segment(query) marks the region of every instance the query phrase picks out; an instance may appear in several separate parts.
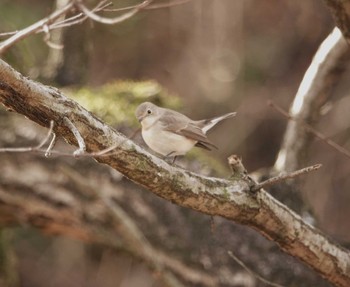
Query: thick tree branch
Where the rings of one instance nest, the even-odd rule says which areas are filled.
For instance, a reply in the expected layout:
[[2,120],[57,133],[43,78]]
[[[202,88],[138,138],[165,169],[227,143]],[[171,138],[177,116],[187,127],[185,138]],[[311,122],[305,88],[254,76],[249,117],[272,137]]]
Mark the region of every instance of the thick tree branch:
[[[332,33],[328,36],[320,46],[303,78],[290,110],[290,115],[294,118],[311,125],[318,120],[322,106],[327,102],[332,95],[332,89],[338,83],[347,63],[350,58],[349,48],[339,29],[335,28]],[[292,171],[301,168],[305,157],[305,153],[312,139],[301,123],[294,120],[290,120],[287,127],[279,154],[275,163],[274,167],[278,172],[285,171]]]
[[[289,254],[298,258],[314,269],[331,282],[338,286],[350,286],[350,256],[349,252],[332,243],[317,230],[304,222],[301,218],[264,191],[260,191],[253,197],[249,192],[249,183],[241,178],[226,180],[201,176],[173,166],[150,154],[102,122],[76,103],[66,97],[57,89],[40,84],[25,78],[4,62],[0,60],[0,102],[12,110],[24,115],[39,124],[48,127],[51,120],[55,122],[54,130],[56,134],[62,136],[71,144],[77,145],[75,137],[62,121],[65,116],[69,116],[70,120],[79,131],[85,142],[87,151],[94,152],[107,148],[116,144],[120,144],[114,153],[109,156],[95,157],[99,162],[107,164],[119,171],[127,177],[159,196],[180,205],[211,215],[221,216],[230,220],[250,226],[278,244],[280,248]],[[87,232],[83,229],[80,233],[81,238],[86,238]],[[63,218],[65,214],[52,214],[53,217]],[[71,228],[72,233],[79,233],[77,229]],[[36,226],[40,227],[40,223],[36,222]],[[63,227],[57,226],[58,230]]]

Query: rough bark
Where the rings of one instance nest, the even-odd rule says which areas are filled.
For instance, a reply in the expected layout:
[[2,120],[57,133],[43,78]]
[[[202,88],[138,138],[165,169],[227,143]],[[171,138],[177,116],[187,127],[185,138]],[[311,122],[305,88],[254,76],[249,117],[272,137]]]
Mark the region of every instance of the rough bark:
[[345,38],[348,40],[350,39],[350,19],[349,15],[350,1],[348,0],[324,0],[325,4],[327,5],[331,12],[335,22],[337,26],[342,32]]
[[[124,178],[117,172],[104,165],[99,165],[90,159],[76,159],[69,157],[56,157],[48,160],[42,155],[30,153],[12,154],[0,153],[0,185],[7,194],[7,203],[17,202],[16,210],[1,215],[2,226],[14,225],[34,226],[26,223],[28,203],[30,207],[46,204],[47,209],[38,208],[37,213],[42,218],[48,218],[45,227],[58,220],[49,214],[58,213],[71,214],[75,219],[73,227],[63,225],[59,232],[49,228],[45,229],[47,234],[78,238],[82,226],[90,225],[90,230],[88,242],[92,242],[95,249],[101,244],[105,247],[101,250],[115,250],[115,256],[129,256],[137,262],[141,260],[151,271],[157,269],[159,274],[170,273],[186,286],[242,286],[249,287],[266,286],[258,283],[256,279],[229,257],[227,251],[231,251],[240,258],[253,270],[271,281],[287,286],[292,285],[302,287],[316,286],[323,287],[331,286],[327,282],[296,259],[282,252],[275,244],[249,228],[218,217],[211,220],[209,216],[184,208],[162,199]],[[7,113],[0,108],[0,129],[2,133],[0,140],[0,146],[24,146],[35,145],[42,140],[45,130],[15,113]],[[181,162],[194,168],[199,163],[195,160]],[[63,151],[70,147],[59,141],[56,148]],[[35,139],[28,140],[28,133],[35,135]],[[6,205],[2,203],[0,210],[7,210]],[[20,280],[27,280],[26,275],[22,275]],[[148,249],[154,252],[143,252]],[[18,258],[20,262],[26,258]],[[58,239],[52,238],[53,243]],[[161,286],[168,286],[162,282]]]
[[[3,61],[0,61],[0,101],[8,108],[24,115],[39,124],[47,127],[52,119],[55,123],[55,132],[66,139],[68,143],[77,144],[73,134],[63,123],[63,118],[67,116],[78,129],[85,141],[88,151],[98,151],[116,144],[120,144],[113,155],[96,158],[99,162],[107,164],[120,172],[133,181],[145,187],[157,195],[176,204],[196,210],[206,214],[220,216],[250,226],[278,244],[282,250],[293,256],[297,257],[331,282],[338,286],[348,286],[350,282],[350,274],[349,270],[350,262],[349,252],[332,243],[318,231],[306,223],[296,214],[281,204],[263,190],[254,195],[249,193],[249,183],[241,179],[226,180],[201,176],[173,166],[151,155],[135,144],[102,122],[72,100],[68,99],[58,90],[32,81],[22,76]],[[69,228],[70,219],[66,217],[64,213],[52,214],[52,217],[60,219],[62,223],[45,226],[46,220],[36,213],[36,207],[27,211],[34,212],[36,216],[28,216],[32,224],[38,227],[53,229],[59,232],[63,224],[72,234],[78,231],[74,228]],[[84,227],[79,233],[81,238],[86,238],[86,230]]]

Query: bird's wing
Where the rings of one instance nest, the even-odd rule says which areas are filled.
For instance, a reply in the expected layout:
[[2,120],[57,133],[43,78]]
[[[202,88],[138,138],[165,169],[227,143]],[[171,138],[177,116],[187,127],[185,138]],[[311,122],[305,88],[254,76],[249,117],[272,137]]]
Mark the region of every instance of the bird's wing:
[[162,119],[162,124],[165,130],[166,130],[198,142],[197,143],[196,146],[210,150],[213,148],[217,148],[207,137],[203,132],[201,127],[200,127],[194,122],[186,116],[176,112],[171,111],[167,112],[163,114]]
[[236,114],[236,112],[233,112],[212,118],[196,121],[195,120],[196,125],[200,127],[205,134],[212,128],[217,124],[222,121],[229,118],[234,117]]

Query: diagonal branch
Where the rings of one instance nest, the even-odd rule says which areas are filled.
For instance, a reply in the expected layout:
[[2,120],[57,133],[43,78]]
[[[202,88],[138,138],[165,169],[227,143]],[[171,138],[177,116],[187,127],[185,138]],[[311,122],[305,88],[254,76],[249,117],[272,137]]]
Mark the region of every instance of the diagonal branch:
[[49,24],[58,19],[63,15],[67,13],[73,8],[74,4],[73,2],[70,2],[62,8],[58,10],[57,10],[47,17],[22,30],[15,34],[11,37],[7,39],[2,42],[0,42],[0,55],[2,54],[10,47],[14,44],[31,34],[43,28],[44,26]]
[[97,161],[104,163],[117,170],[133,181],[159,196],[174,203],[206,214],[219,216],[252,227],[269,239],[274,241],[285,252],[301,260],[335,285],[340,286],[350,286],[350,253],[329,240],[316,229],[304,222],[300,217],[262,190],[253,195],[249,193],[249,182],[241,178],[235,178],[227,180],[202,176],[170,165],[149,153],[95,117],[79,105],[66,97],[58,90],[27,79],[17,72],[6,63],[0,59],[0,102],[12,110],[24,115],[35,122],[43,126],[48,127],[51,120],[55,121],[54,132],[58,135],[63,136],[68,143],[77,145],[76,138],[63,122],[63,118],[68,114],[70,120],[79,131],[85,142],[87,152],[96,152],[114,145],[118,145],[115,151],[108,156],[96,157]]
[[112,18],[108,18],[97,15],[97,14],[90,10],[84,5],[82,0],[75,0],[75,4],[81,11],[84,14],[89,18],[97,22],[110,25],[114,25],[124,21],[130,18],[149,5],[154,0],[146,0],[144,1],[140,4],[135,6],[133,9],[126,13],[116,17]]
[[290,115],[301,122],[290,120],[285,133],[281,148],[274,166],[275,170],[279,172],[296,170],[302,167],[305,153],[312,139],[305,130],[300,122],[312,125],[318,120],[322,106],[327,102],[332,95],[333,88],[339,81],[341,76],[345,69],[345,64],[349,61],[350,57],[349,48],[339,29],[335,28],[332,32],[323,42],[320,46],[303,78],[290,110]]
[[79,149],[74,152],[74,156],[77,156],[84,153],[86,149],[85,141],[84,140],[81,135],[79,131],[70,120],[66,117],[64,117],[63,120],[65,124],[70,130],[73,134],[75,138],[78,143]]
[[290,117],[289,113],[284,110],[279,106],[272,102],[268,102],[269,106],[273,108],[281,114],[291,121],[294,121],[299,123],[297,124],[299,124],[309,132],[313,134],[316,137],[321,140],[340,153],[344,155],[349,158],[350,158],[350,152],[346,149],[335,142],[314,128],[310,125],[306,123],[299,121],[291,116]]
[[268,186],[270,186],[287,179],[291,179],[310,172],[316,170],[317,170],[323,165],[319,164],[315,164],[317,165],[310,166],[293,172],[283,174],[283,173],[277,176],[268,179],[253,186],[251,189],[252,192],[255,192],[259,190]]

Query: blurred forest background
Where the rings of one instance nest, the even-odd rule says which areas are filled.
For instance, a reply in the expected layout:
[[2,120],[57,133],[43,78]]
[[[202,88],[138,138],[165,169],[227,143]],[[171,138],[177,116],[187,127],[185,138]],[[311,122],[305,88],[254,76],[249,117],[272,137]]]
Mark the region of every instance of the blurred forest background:
[[[334,27],[334,21],[322,1],[316,0],[299,1],[289,0],[192,0],[187,3],[167,8],[143,11],[132,18],[118,25],[107,26],[89,21],[51,34],[64,44],[63,50],[50,49],[43,40],[43,34],[28,37],[3,54],[4,59],[22,73],[35,80],[67,90],[67,94],[78,95],[85,91],[103,102],[103,96],[98,93],[107,85],[116,81],[151,81],[150,86],[181,99],[162,103],[175,107],[195,120],[231,111],[238,111],[236,118],[220,125],[209,136],[220,149],[204,155],[216,159],[222,166],[226,166],[226,158],[233,153],[241,156],[249,172],[273,166],[288,120],[266,105],[269,99],[288,110],[304,74],[320,44]],[[141,262],[125,254],[118,254],[99,246],[84,245],[80,242],[65,238],[45,237],[33,229],[24,226],[12,230],[4,229],[2,238],[10,239],[19,268],[20,286],[162,286]],[[349,210],[350,194],[349,159],[336,152],[322,142],[315,140],[304,164],[323,163],[323,169],[306,177],[301,188],[304,196],[317,218],[319,228],[339,242],[346,243],[350,241]],[[46,16],[62,1],[34,0],[1,0],[0,5],[0,32],[17,30],[27,26]],[[348,110],[350,104],[348,72],[334,94],[329,112],[323,116],[316,128],[350,150]],[[1,145],[21,145],[27,139],[34,142],[45,133],[33,124],[17,116],[1,111],[4,122],[0,124],[5,131],[5,119],[17,123],[17,131],[12,130],[2,133]],[[132,114],[134,105],[130,103],[130,117],[119,125],[109,121],[127,133],[136,127]],[[287,278],[290,271],[287,264],[281,275],[276,278],[290,286],[303,286]],[[136,1],[121,0],[115,1],[115,7],[124,7],[140,2]],[[34,159],[31,155],[12,155],[18,162]],[[264,286],[254,281],[247,280],[234,286]],[[103,118],[103,107],[89,108],[89,102],[84,105]],[[265,275],[273,278],[274,264],[270,262]],[[252,249],[247,242],[246,249],[246,255]],[[253,265],[253,269],[260,269],[263,274],[265,269]],[[88,162],[89,168],[94,169],[94,162]],[[111,16],[113,12],[104,12],[104,16]],[[249,231],[244,231],[255,236],[261,236]],[[329,286],[323,282],[316,286]],[[236,269],[245,274],[236,264]],[[267,249],[273,248],[268,242]],[[57,159],[49,159],[50,164]],[[68,163],[75,160],[65,159]]]

